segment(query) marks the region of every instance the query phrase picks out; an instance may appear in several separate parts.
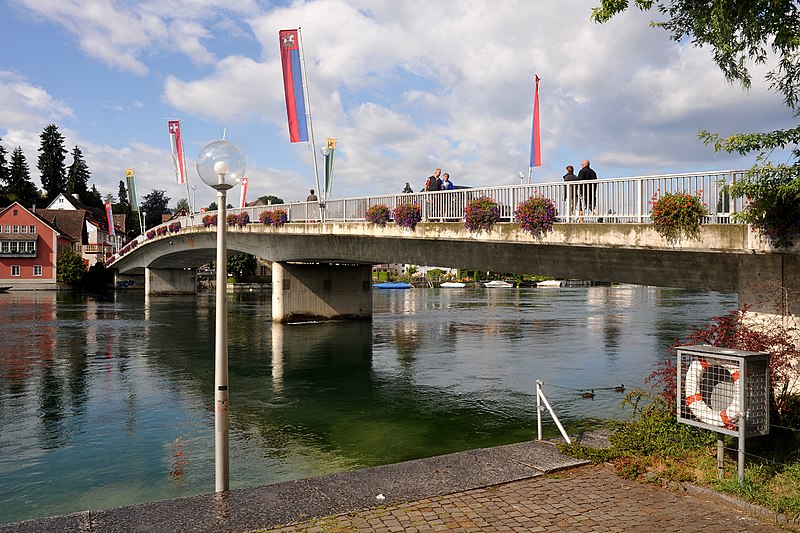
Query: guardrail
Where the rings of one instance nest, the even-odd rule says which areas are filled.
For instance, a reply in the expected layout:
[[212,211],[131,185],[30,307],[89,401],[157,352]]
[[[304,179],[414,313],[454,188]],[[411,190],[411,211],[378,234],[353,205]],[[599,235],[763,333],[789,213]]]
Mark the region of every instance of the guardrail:
[[[285,210],[289,222],[364,222],[368,206],[383,204],[392,209],[401,204],[417,204],[421,206],[423,221],[462,221],[464,208],[470,200],[485,196],[493,199],[501,208],[501,221],[511,221],[518,203],[537,195],[549,198],[555,203],[559,222],[626,223],[649,223],[653,200],[662,194],[683,192],[699,197],[709,210],[704,223],[728,224],[732,222],[732,214],[742,211],[744,199],[730,197],[729,188],[744,176],[745,170],[727,170],[709,172],[672,174],[604,179],[588,181],[555,182],[493,187],[478,187],[445,191],[393,194],[328,200],[324,204],[320,202],[299,202],[228,209],[228,214],[248,213],[251,223],[258,223],[260,213],[267,210]],[[165,223],[148,231],[166,228],[178,222],[182,228],[203,225],[203,215],[214,215],[215,211],[182,217]],[[147,238],[140,236],[123,248],[134,247]]]

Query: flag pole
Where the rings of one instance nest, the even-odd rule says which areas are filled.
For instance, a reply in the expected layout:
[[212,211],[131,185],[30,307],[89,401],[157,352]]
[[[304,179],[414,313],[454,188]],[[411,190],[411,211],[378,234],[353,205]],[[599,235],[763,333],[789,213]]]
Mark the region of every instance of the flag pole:
[[297,28],[300,53],[300,57],[302,65],[303,75],[302,77],[303,89],[305,95],[307,120],[310,132],[312,157],[315,176],[316,188],[318,193],[321,221],[325,222],[324,209],[324,205],[320,188],[319,174],[318,169],[312,115],[311,109],[310,96],[307,79],[307,73],[304,52],[301,27]]
[[541,149],[540,138],[539,115],[539,86],[540,78],[535,73],[534,77],[535,87],[534,101],[532,117],[531,148],[529,166],[528,184],[532,182],[533,167],[541,165]]
[[187,202],[190,206],[190,214],[194,215],[195,206],[192,206],[191,199],[192,197],[190,191],[188,171],[186,169],[185,158],[185,154],[184,147],[182,139],[182,134],[181,136],[181,153],[184,154],[184,165],[183,163],[184,181],[186,186],[187,194]]

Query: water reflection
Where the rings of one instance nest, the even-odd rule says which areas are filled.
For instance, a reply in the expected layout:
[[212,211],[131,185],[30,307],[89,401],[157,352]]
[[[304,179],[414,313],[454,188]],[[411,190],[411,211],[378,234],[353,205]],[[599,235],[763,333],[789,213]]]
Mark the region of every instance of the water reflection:
[[[599,417],[620,416],[619,395],[599,393],[591,403],[580,399],[573,389],[640,385],[655,361],[668,356],[664,350],[693,323],[736,306],[735,295],[640,288],[491,289],[386,291],[374,293],[374,321],[280,325],[271,323],[271,294],[229,294],[229,355],[231,398],[231,482],[236,488],[529,439],[535,435],[534,381],[544,379],[548,397],[565,423],[573,429]],[[121,292],[102,300],[63,292],[0,294],[0,327],[10,341],[0,345],[0,424],[15,430],[0,434],[0,522],[210,492],[214,486],[213,443],[214,295],[146,299],[138,292]]]

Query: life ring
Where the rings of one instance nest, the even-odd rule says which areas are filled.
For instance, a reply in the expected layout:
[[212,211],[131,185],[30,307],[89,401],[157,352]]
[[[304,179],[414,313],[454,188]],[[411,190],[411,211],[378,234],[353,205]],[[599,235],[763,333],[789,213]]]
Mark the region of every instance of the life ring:
[[729,429],[735,429],[735,423],[740,414],[739,400],[740,396],[740,373],[737,365],[728,363],[717,363],[712,366],[720,366],[729,372],[734,386],[733,398],[729,405],[720,411],[715,411],[704,401],[700,390],[703,374],[710,365],[705,359],[697,359],[690,364],[686,375],[685,391],[686,395],[685,403],[695,417],[702,422],[719,427],[725,427]]

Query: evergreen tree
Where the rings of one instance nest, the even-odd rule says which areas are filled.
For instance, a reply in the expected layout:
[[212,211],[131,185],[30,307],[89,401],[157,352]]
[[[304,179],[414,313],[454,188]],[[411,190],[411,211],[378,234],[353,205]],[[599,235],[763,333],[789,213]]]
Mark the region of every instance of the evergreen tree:
[[3,207],[9,204],[7,197],[7,190],[10,178],[7,159],[6,156],[6,151],[2,144],[0,144],[0,207]]
[[41,176],[41,182],[48,200],[51,200],[60,193],[66,190],[66,180],[65,157],[67,151],[64,147],[64,138],[58,130],[57,125],[51,124],[45,127],[40,137],[41,142],[39,150],[38,166]]
[[162,215],[167,212],[167,208],[170,198],[165,196],[165,190],[152,190],[150,194],[144,196],[144,200],[141,205],[141,209],[146,213],[145,227],[151,227],[161,223]]
[[88,185],[90,174],[86,163],[78,146],[75,146],[72,155],[73,161],[68,170],[66,180],[66,185],[64,191],[69,194],[73,195],[77,194],[78,199],[83,203],[88,204],[88,195],[89,197]]
[[39,199],[39,192],[35,184],[31,181],[29,167],[21,147],[18,146],[12,154],[7,191],[9,201],[17,201],[27,207],[33,206]]
[[128,195],[124,180],[119,180],[118,200],[119,200],[117,205],[118,207],[115,212],[123,214],[129,215],[131,210],[130,206],[128,202]]
[[271,204],[283,204],[284,200],[276,196],[272,195],[267,195],[263,196],[260,196],[259,199],[260,200],[266,203]]
[[85,200],[81,200],[84,204],[90,207],[104,208],[103,200],[101,194],[93,184],[91,189],[88,193]]

